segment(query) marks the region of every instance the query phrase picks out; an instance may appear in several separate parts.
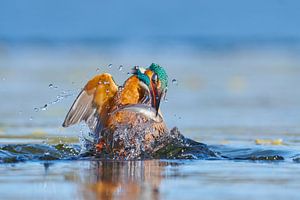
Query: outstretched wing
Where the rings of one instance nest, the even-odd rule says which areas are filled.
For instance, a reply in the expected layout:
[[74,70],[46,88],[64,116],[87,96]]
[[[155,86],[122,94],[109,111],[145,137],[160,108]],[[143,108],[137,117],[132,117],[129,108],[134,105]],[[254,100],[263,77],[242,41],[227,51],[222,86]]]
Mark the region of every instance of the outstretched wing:
[[67,127],[78,123],[82,121],[86,122],[91,130],[94,131],[99,124],[101,116],[100,115],[104,109],[112,99],[118,90],[118,86],[115,83],[111,75],[107,73],[105,73],[96,76],[87,83],[74,102],[67,115],[63,123],[63,127]]

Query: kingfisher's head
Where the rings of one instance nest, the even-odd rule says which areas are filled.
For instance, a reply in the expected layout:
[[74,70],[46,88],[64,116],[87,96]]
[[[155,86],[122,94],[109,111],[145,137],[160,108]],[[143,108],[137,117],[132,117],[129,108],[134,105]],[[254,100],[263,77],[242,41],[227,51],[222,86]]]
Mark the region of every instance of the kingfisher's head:
[[152,107],[154,107],[158,113],[159,108],[161,100],[166,95],[168,86],[168,76],[166,72],[160,65],[153,63],[145,70],[144,75],[145,73],[148,77],[150,81],[150,87],[149,85],[150,92],[152,99]]
[[152,107],[156,109],[156,114],[158,114],[158,112],[160,104],[161,99],[166,95],[168,84],[168,77],[166,71],[160,66],[156,64],[153,63],[146,69],[139,67],[134,67],[132,73],[137,76],[140,81],[141,85],[145,87],[149,90],[151,97],[151,101]]

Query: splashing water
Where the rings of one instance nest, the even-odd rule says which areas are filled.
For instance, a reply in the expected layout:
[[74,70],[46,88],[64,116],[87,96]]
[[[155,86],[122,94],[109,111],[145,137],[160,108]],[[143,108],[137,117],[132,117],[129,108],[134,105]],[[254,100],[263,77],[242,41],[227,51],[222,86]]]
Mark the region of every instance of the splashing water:
[[[153,127],[154,120],[145,120],[145,115],[141,113],[136,113],[136,119],[137,123],[131,126],[127,123],[121,124],[117,124],[114,130],[103,129],[100,134],[91,132],[87,135],[83,133],[83,125],[80,131],[79,144],[66,144],[61,141],[55,145],[48,144],[49,141],[42,144],[10,144],[0,145],[0,163],[7,163],[25,161],[48,160],[67,160],[92,159],[134,160],[149,159],[212,159],[216,160],[220,159],[237,160],[262,161],[281,161],[285,160],[300,163],[300,155],[292,151],[282,150],[276,150],[261,148],[234,148],[227,146],[220,145],[210,146],[187,138],[182,135],[176,127],[169,131],[162,133],[155,134]],[[101,151],[97,151],[96,146],[100,139],[104,139],[111,148],[105,148]],[[120,112],[134,112],[125,109]]]
[[[209,146],[184,137],[178,130],[177,128],[173,128],[170,133],[161,138],[151,145],[153,151],[148,151],[149,146],[143,144],[145,138],[125,127],[119,127],[119,129],[114,137],[115,144],[118,144],[120,140],[124,141],[125,149],[128,154],[126,157],[115,154],[104,153],[100,154],[95,151],[96,135],[89,133],[87,136],[83,134],[80,138],[80,144],[69,144],[63,143],[52,145],[46,143],[40,144],[8,144],[0,145],[0,163],[11,163],[29,161],[62,160],[74,160],[89,159],[93,160],[98,159],[136,160],[143,159],[193,159],[234,160],[255,161],[264,162],[285,161],[297,163],[300,163],[300,154],[287,150],[276,150],[264,147],[239,148],[221,145],[211,145]],[[120,132],[122,128],[124,132]],[[131,143],[135,140],[135,144]]]
[[44,106],[39,109],[42,110],[44,111],[47,110],[48,106],[48,104],[45,104]]
[[178,86],[178,82],[177,79],[172,79],[172,84],[176,86]]
[[10,163],[15,162],[26,161],[31,160],[29,161],[46,160],[59,160],[61,159],[66,160],[75,159],[78,157],[80,150],[80,146],[78,145],[59,144],[55,145],[31,144],[11,144],[7,145],[0,145],[0,163]]
[[55,84],[50,83],[48,86],[49,88],[54,89],[58,89],[58,86],[53,85]]
[[[44,111],[48,110],[49,106],[49,105],[53,105],[56,104],[69,97],[75,96],[78,92],[77,90],[64,90],[60,92],[61,93],[57,95],[55,100],[51,101],[50,102],[45,104],[44,106],[36,107],[34,109],[35,112]],[[54,84],[50,84],[49,87],[50,88],[57,88],[59,87],[52,85]]]

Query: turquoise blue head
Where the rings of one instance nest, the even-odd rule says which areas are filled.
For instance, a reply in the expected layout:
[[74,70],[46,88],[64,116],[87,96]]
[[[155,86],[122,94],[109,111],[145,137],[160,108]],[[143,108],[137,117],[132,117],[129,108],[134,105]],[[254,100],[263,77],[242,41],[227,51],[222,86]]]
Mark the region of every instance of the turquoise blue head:
[[141,81],[145,84],[146,84],[149,89],[151,97],[152,107],[156,109],[158,115],[158,112],[161,100],[166,94],[168,86],[168,76],[164,68],[157,64],[153,63],[146,69],[137,67],[133,67],[133,74],[135,74],[139,79]]
[[157,80],[160,84],[161,89],[163,90],[167,89],[168,85],[168,76],[165,70],[164,69],[164,68],[157,64],[153,63],[152,63],[148,69],[154,73],[153,75],[157,74]]

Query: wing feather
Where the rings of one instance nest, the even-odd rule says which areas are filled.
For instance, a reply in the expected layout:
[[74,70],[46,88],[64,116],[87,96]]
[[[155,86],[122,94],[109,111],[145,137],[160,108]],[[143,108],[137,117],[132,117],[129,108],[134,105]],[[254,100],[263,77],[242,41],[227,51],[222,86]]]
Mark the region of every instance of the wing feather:
[[106,73],[96,76],[88,82],[84,88],[80,93],[74,102],[69,111],[63,123],[63,127],[67,127],[82,122],[80,121],[85,121],[91,130],[95,132],[95,129],[101,125],[101,118],[100,114],[106,104],[110,102],[118,90],[118,86],[115,83],[111,75]]

